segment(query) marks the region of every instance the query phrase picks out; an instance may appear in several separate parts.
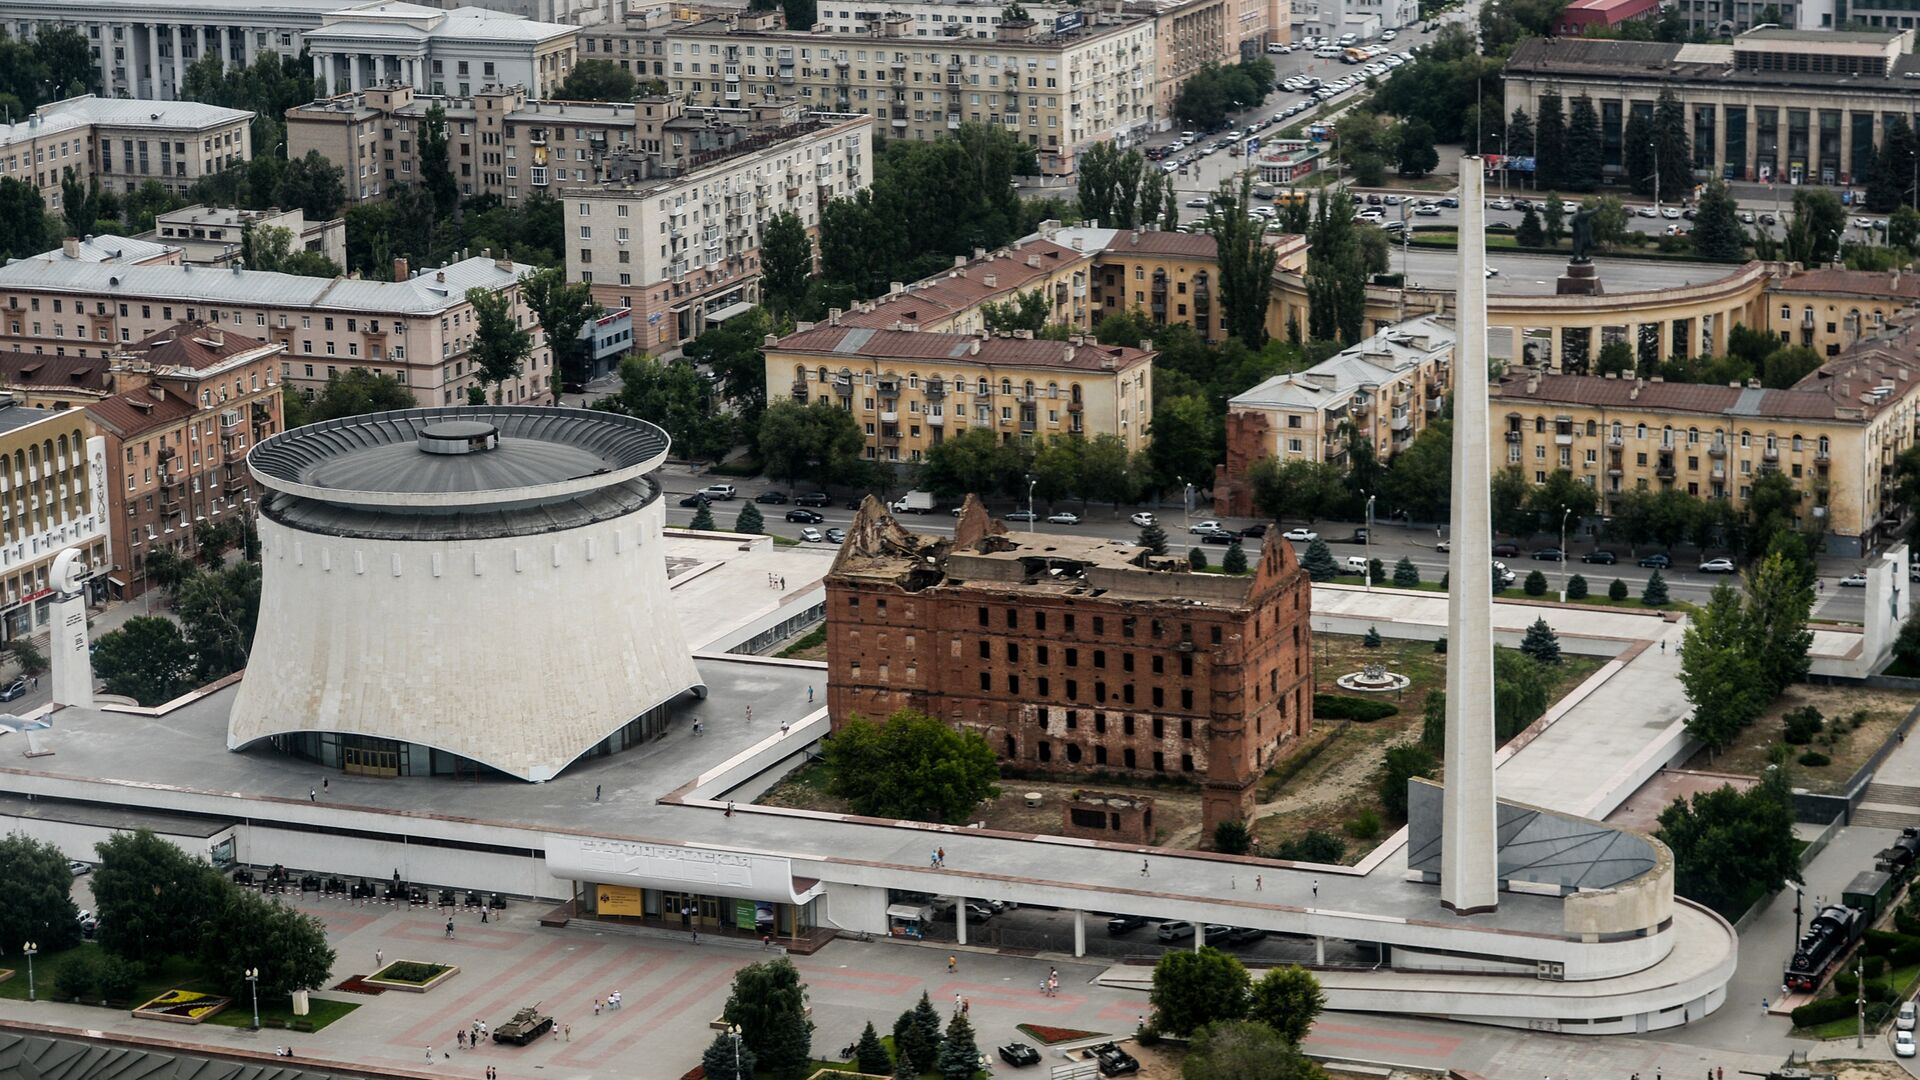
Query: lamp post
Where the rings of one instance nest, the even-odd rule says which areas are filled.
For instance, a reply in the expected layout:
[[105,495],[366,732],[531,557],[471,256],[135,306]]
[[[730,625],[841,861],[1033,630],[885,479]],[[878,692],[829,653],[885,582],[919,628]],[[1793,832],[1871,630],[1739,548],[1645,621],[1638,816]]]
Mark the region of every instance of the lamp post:
[[1864,1048],[1864,1009],[1865,1001],[1864,956],[1856,960],[1856,1015],[1857,1019],[1856,1048]]
[[1363,569],[1363,579],[1366,591],[1371,593],[1372,583],[1370,548],[1375,500],[1378,496],[1368,495],[1366,500],[1364,516],[1365,524],[1364,557],[1366,565]]
[[253,1008],[253,1029],[257,1031],[260,1027],[257,985],[259,974],[259,969],[250,967],[245,970],[245,978],[250,984]]
[[733,1042],[734,1052],[734,1060],[735,1080],[739,1080],[740,1068],[740,1050],[742,1035],[742,1030],[738,1024],[729,1024],[726,1030]]
[[29,998],[30,1002],[37,1000],[34,976],[33,959],[39,950],[37,943],[29,940],[23,944],[22,950],[27,959],[29,970]]
[[1564,604],[1567,600],[1568,556],[1566,545],[1566,534],[1567,524],[1571,511],[1570,507],[1563,506],[1563,514],[1560,529],[1560,557],[1562,582],[1560,592],[1560,601]]
[[1654,207],[1657,215],[1660,209],[1660,180],[1659,147],[1657,140],[1647,143],[1653,152],[1654,169],[1653,173]]
[[1182,488],[1183,508],[1183,545],[1190,554],[1192,548],[1190,527],[1191,486],[1184,481],[1184,477],[1175,477]]
[[1035,531],[1035,508],[1034,497],[1037,481],[1030,472],[1026,477],[1028,484],[1028,511],[1029,515],[1028,522],[1030,534]]

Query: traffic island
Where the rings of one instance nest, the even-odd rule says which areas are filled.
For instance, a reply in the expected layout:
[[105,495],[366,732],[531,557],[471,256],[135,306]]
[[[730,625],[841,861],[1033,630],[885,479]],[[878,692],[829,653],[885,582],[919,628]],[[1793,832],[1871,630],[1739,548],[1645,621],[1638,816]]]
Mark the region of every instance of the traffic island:
[[459,966],[400,960],[388,964],[360,980],[364,985],[389,990],[418,993],[427,992],[459,973]]

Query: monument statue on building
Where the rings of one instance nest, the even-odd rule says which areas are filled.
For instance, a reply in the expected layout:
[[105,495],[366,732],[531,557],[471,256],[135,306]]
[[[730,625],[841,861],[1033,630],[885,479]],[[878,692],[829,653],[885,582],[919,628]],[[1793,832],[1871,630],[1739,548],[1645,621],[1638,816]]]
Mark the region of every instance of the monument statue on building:
[[1592,262],[1589,255],[1593,242],[1593,229],[1592,222],[1595,212],[1593,208],[1584,206],[1571,218],[1572,254],[1570,262],[1574,264],[1586,264]]
[[1590,255],[1593,246],[1593,219],[1595,212],[1592,208],[1583,206],[1571,218],[1572,254],[1565,274],[1558,278],[1556,290],[1558,295],[1602,295],[1603,289]]

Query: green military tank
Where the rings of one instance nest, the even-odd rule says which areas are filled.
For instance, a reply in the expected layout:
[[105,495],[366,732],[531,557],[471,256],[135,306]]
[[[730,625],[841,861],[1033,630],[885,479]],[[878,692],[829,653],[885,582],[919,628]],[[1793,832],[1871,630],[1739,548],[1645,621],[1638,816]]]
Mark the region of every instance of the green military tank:
[[524,1046],[550,1031],[555,1023],[553,1017],[540,1012],[537,1001],[533,1006],[521,1008],[507,1021],[493,1031],[492,1038],[496,1043],[510,1043]]

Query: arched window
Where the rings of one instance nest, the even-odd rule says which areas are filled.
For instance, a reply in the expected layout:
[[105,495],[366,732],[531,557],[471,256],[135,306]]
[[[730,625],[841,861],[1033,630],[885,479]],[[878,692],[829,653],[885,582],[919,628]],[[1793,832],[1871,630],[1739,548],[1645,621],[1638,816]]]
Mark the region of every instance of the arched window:
[[1012,384],[1010,379],[1003,377],[1000,383],[1000,393],[1003,395],[1011,395],[1012,391]]
[[988,380],[984,376],[978,377],[976,393],[979,396],[985,396],[990,393]]
[[1082,389],[1081,385],[1076,383],[1070,385],[1070,397],[1072,401],[1077,403],[1082,400]]
[[1597,433],[1597,422],[1590,419],[1586,423],[1586,435],[1593,438]]
[[1059,388],[1057,382],[1049,382],[1047,389],[1047,395],[1049,399],[1057,399],[1059,396]]

